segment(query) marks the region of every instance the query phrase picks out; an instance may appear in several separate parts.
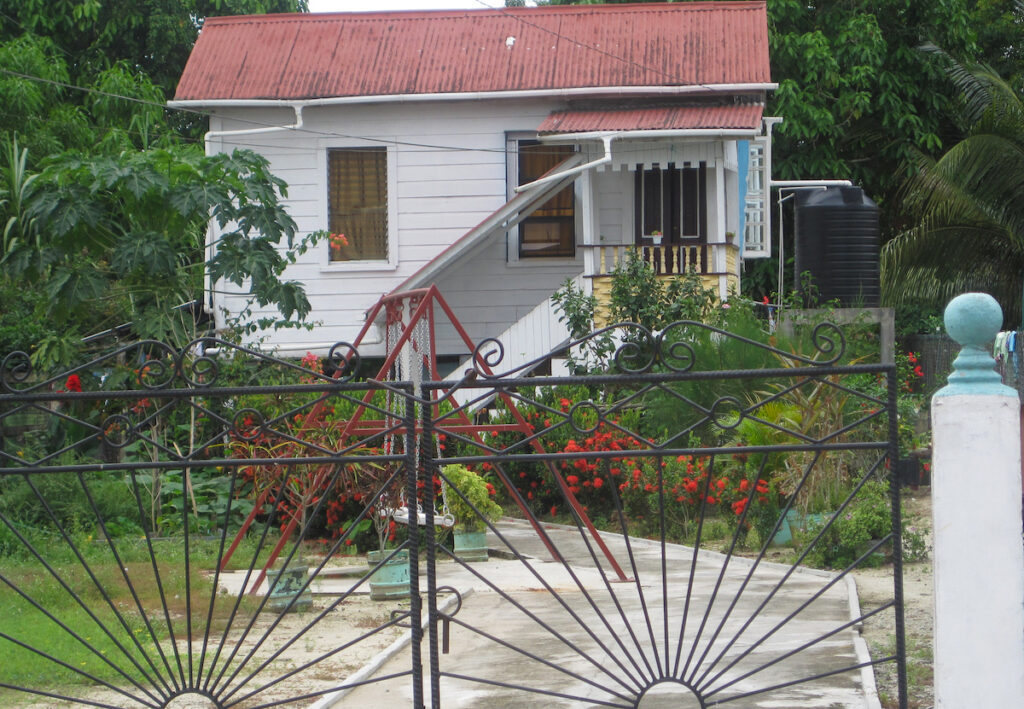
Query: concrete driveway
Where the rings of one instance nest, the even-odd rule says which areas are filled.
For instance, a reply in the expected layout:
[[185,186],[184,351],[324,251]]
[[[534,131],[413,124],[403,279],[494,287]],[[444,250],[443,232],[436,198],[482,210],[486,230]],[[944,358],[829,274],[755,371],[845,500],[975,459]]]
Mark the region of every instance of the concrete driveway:
[[[596,550],[574,527],[544,526],[566,563],[554,561],[535,532],[523,522],[505,520],[489,536],[490,562],[466,565],[450,561],[437,564],[437,585],[455,587],[463,599],[449,626],[449,652],[436,657],[441,676],[439,706],[448,709],[467,707],[611,707],[684,709],[716,706],[746,708],[878,708],[871,668],[856,668],[870,659],[853,621],[858,614],[853,582],[822,572],[726,556],[671,544],[607,534],[603,536],[630,580],[619,581]],[[407,645],[362,677],[368,683],[320,702],[319,706],[412,707],[411,656]],[[425,706],[431,706],[429,645],[422,644]]]

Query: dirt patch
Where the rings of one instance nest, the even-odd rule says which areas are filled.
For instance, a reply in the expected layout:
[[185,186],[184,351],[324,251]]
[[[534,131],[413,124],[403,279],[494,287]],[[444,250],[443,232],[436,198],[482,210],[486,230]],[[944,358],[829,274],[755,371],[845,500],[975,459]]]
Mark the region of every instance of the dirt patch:
[[[933,578],[931,555],[925,560],[904,563],[903,585],[908,684],[908,705],[910,709],[927,709],[934,706],[932,664],[933,615]],[[876,608],[893,598],[894,586],[893,567],[888,565],[880,568],[855,570],[851,573],[856,582],[862,610]],[[932,547],[932,523],[930,490],[926,488],[904,491],[904,515],[906,525],[919,535],[929,551]],[[892,613],[880,613],[865,621],[862,632],[874,659],[895,654],[896,649],[894,617]],[[884,709],[898,708],[897,671],[894,663],[886,663],[875,668],[879,697]]]

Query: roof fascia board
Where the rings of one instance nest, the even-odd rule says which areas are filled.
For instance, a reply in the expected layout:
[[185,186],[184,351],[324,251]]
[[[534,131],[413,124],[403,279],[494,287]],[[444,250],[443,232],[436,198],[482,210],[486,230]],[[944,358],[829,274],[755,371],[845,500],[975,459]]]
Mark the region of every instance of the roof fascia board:
[[166,102],[169,108],[226,107],[304,107],[346,105],[372,103],[396,103],[430,101],[456,101],[490,99],[539,98],[574,98],[586,96],[661,96],[706,95],[773,91],[778,87],[778,83],[737,83],[733,84],[710,84],[675,86],[618,86],[502,91],[381,95],[334,97],[306,99],[197,99],[173,100]]

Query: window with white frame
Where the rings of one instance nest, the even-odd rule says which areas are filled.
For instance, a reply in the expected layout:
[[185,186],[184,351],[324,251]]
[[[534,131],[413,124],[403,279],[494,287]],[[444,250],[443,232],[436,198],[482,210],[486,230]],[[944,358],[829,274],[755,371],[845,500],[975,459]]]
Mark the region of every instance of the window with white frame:
[[[575,186],[570,184],[555,195],[517,225],[518,258],[540,258],[549,257],[572,258],[575,254]],[[517,186],[534,181],[565,160],[576,150],[572,145],[554,145],[542,144],[538,140],[509,137],[510,171],[509,197],[514,196],[513,183]]]
[[343,235],[344,239],[333,239],[329,245],[331,262],[365,261],[387,261],[389,256],[387,147],[350,147],[328,149],[328,230],[333,234]]
[[744,245],[743,249],[745,257],[770,257],[770,245],[767,227],[767,179],[765,144],[762,140],[752,140],[749,144],[749,160],[746,181],[746,195],[744,209]]

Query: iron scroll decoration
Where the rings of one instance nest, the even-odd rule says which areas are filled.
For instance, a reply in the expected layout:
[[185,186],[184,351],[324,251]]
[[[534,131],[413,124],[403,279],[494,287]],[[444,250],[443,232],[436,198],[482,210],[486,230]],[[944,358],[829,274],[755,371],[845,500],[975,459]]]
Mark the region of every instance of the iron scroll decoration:
[[[680,319],[659,331],[655,331],[635,322],[623,322],[598,329],[581,338],[571,340],[561,349],[571,351],[610,336],[619,343],[609,357],[612,371],[630,375],[651,373],[658,364],[674,374],[683,374],[693,371],[698,364],[696,351],[683,335],[687,330],[700,331],[720,340],[731,340],[756,349],[774,354],[783,361],[816,367],[836,365],[846,352],[846,338],[840,327],[832,322],[823,322],[815,325],[811,333],[811,344],[815,350],[814,356],[801,355],[700,322]],[[550,354],[529,361],[507,371],[497,372],[505,356],[505,347],[497,338],[486,338],[477,344],[472,357],[472,370],[482,379],[506,379],[524,375],[551,358]]]
[[142,390],[153,392],[172,389],[180,385],[189,388],[210,388],[218,385],[221,374],[219,360],[222,355],[243,356],[255,364],[269,364],[298,372],[324,384],[338,384],[352,381],[359,371],[362,359],[356,347],[346,341],[339,341],[330,348],[327,357],[332,366],[332,373],[326,374],[236,343],[213,337],[201,337],[187,343],[179,349],[157,340],[145,340],[126,345],[54,375],[36,379],[36,370],[29,354],[23,351],[12,351],[0,360],[0,387],[9,394],[44,393],[62,387],[70,375],[93,372],[102,379],[110,368],[130,362],[137,367],[134,382]]

